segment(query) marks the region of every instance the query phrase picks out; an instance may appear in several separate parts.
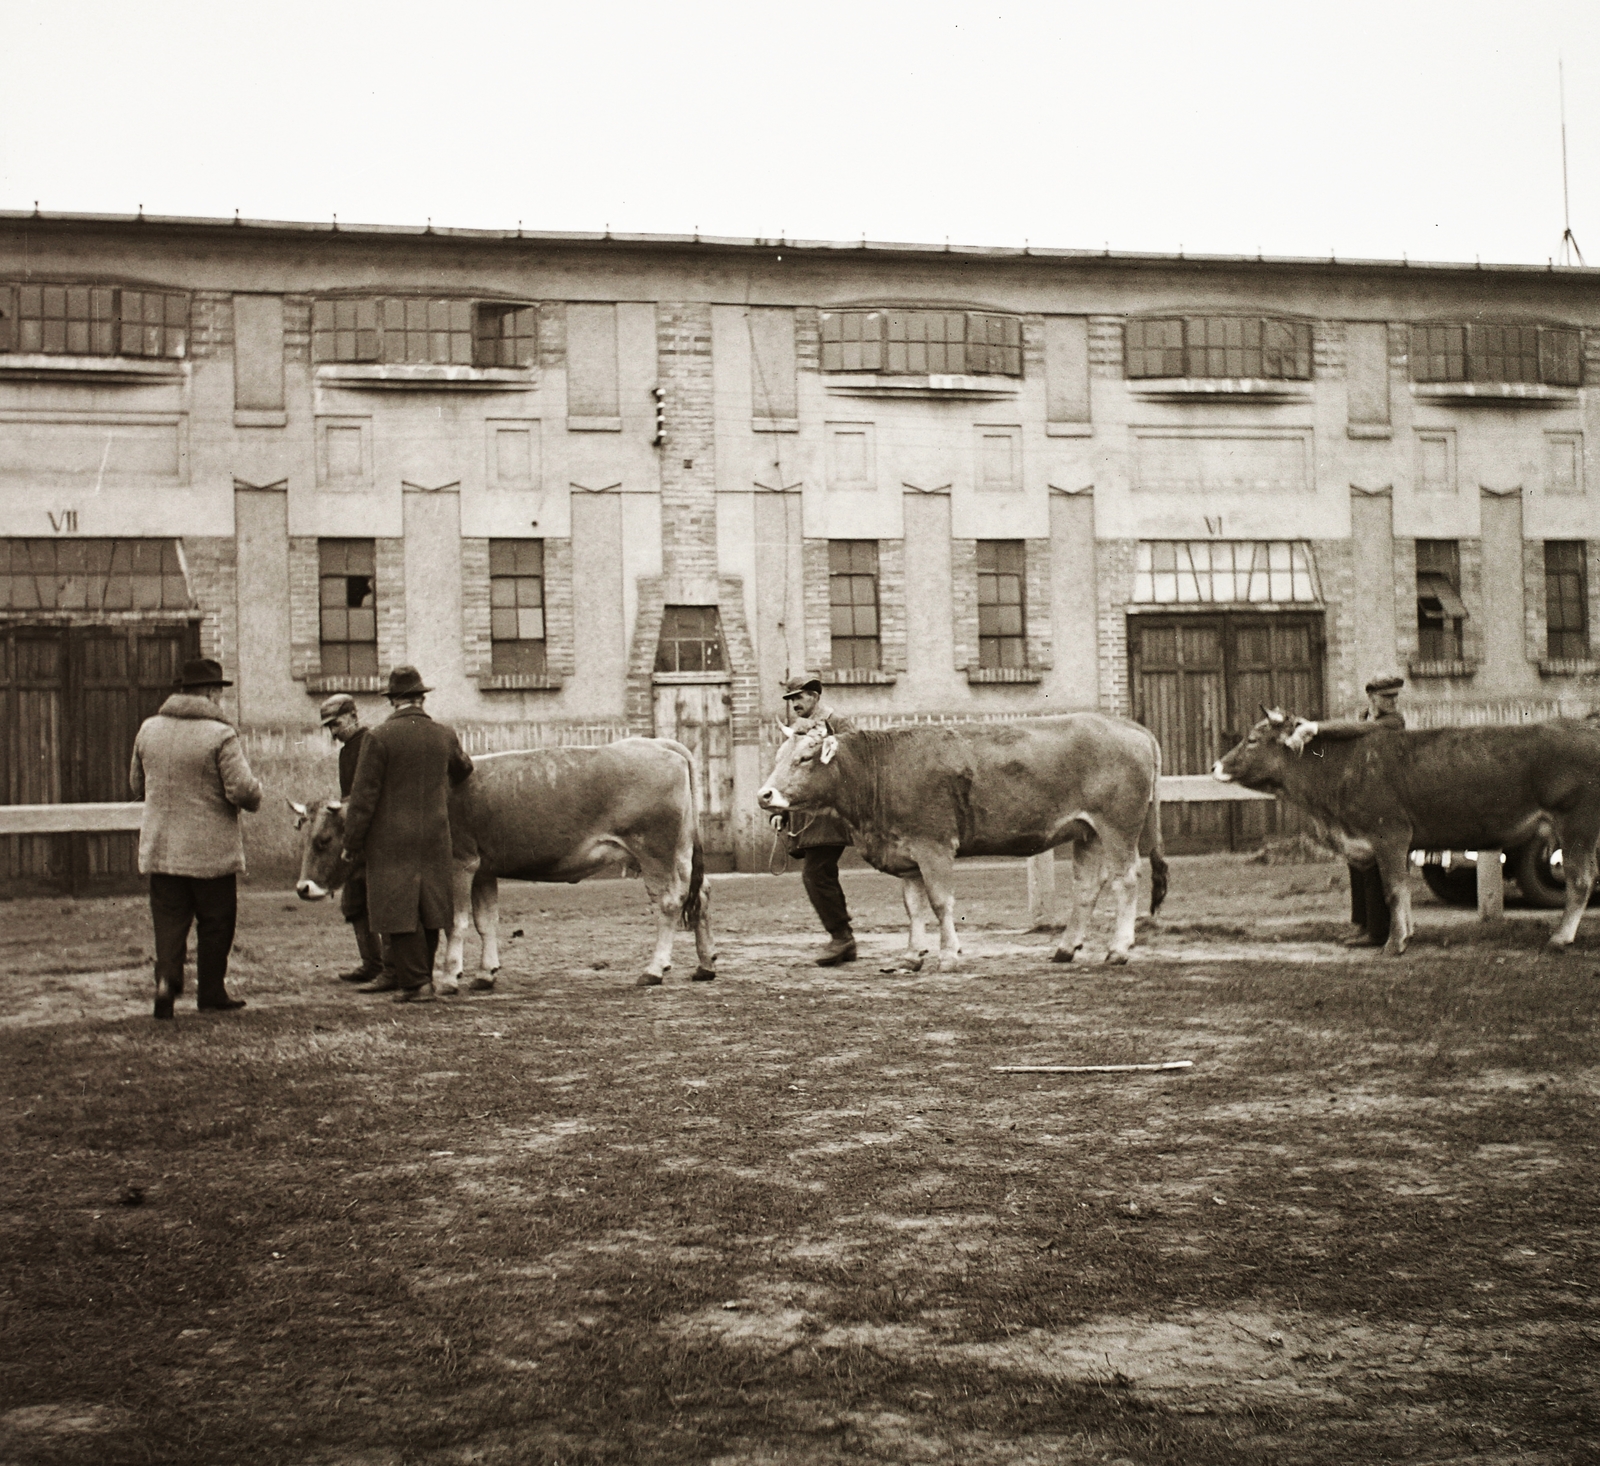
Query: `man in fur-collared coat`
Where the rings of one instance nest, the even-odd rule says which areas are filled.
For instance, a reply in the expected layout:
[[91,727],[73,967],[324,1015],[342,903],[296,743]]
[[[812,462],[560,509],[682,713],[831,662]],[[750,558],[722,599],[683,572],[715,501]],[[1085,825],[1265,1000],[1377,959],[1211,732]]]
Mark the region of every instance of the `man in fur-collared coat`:
[[138,730],[129,775],[132,797],[143,801],[138,861],[139,871],[149,876],[151,911],[155,937],[156,1019],[171,1019],[174,999],[183,992],[185,955],[190,927],[197,927],[197,1007],[202,1011],[228,1011],[245,1007],[244,1000],[230,997],[224,986],[237,918],[236,876],[246,869],[238,811],[259,809],[263,793],[217,700],[228,685],[218,661],[201,658],[186,661],[174,692]]
[[369,730],[362,745],[345,814],[344,856],[354,869],[366,864],[368,927],[382,937],[388,970],[356,990],[373,992],[396,990],[396,1003],[432,1000],[431,974],[440,931],[453,920],[452,847],[448,806],[449,789],[472,773],[472,764],[451,728],[433,721],[423,709],[427,689],[415,667],[401,666],[390,673],[387,695],[394,710],[387,721]]

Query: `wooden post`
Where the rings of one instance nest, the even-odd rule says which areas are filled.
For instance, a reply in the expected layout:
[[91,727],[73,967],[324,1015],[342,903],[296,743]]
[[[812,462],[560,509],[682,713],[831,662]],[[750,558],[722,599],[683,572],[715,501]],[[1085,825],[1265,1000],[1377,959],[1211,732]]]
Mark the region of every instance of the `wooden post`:
[[1053,929],[1055,914],[1055,887],[1054,850],[1048,850],[1027,859],[1028,909],[1028,925],[1030,930]]
[[1503,918],[1504,904],[1503,876],[1500,850],[1478,850],[1476,869],[1478,911],[1480,919],[1487,922]]

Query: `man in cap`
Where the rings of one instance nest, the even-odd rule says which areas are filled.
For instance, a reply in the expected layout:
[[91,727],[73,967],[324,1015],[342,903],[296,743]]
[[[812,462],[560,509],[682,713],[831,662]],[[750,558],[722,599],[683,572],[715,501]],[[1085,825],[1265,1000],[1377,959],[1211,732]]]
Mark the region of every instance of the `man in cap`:
[[[340,980],[351,983],[365,983],[379,978],[386,970],[380,941],[370,930],[367,911],[367,882],[364,868],[352,870],[341,891],[341,913],[352,928],[361,960],[358,967],[340,974]],[[350,795],[362,745],[369,731],[361,725],[357,706],[351,694],[339,693],[327,698],[320,706],[319,715],[322,725],[339,744],[338,776],[341,799],[347,801]]]
[[191,926],[197,928],[197,1009],[221,1012],[244,1008],[245,1000],[231,997],[224,987],[237,918],[236,876],[246,869],[238,811],[259,809],[263,790],[248,766],[235,729],[219,705],[223,688],[231,686],[217,660],[198,658],[185,661],[174,690],[154,716],[144,721],[136,736],[129,776],[132,797],[143,801],[138,859],[139,872],[150,877],[150,903],[156,950],[154,1018],[172,1019],[174,1000],[183,992],[185,955]]
[[[773,827],[789,833],[790,854],[803,862],[802,880],[806,893],[830,939],[815,963],[820,966],[836,966],[856,960],[857,950],[847,906],[838,875],[838,863],[845,848],[851,843],[847,826],[832,812],[785,812],[772,817]],[[798,735],[819,724],[834,735],[853,731],[854,724],[821,701],[822,683],[815,675],[802,675],[788,680],[782,697],[791,713],[791,724]]]
[[360,992],[395,991],[395,1002],[431,1001],[434,996],[431,979],[439,932],[453,919],[452,846],[448,807],[449,788],[469,776],[473,767],[452,729],[434,722],[423,709],[427,688],[415,666],[398,666],[391,671],[386,694],[394,711],[387,721],[369,731],[361,746],[345,816],[344,856],[353,869],[365,865],[368,925],[382,936],[388,970],[360,986]]
[[[1398,696],[1405,684],[1403,677],[1391,674],[1375,677],[1364,686],[1369,704],[1356,717],[1311,724],[1299,732],[1303,743],[1316,736],[1338,739],[1364,736],[1378,729],[1404,730],[1405,722],[1397,707]],[[1391,916],[1381,877],[1376,864],[1364,870],[1352,864],[1349,868],[1351,896],[1351,922],[1360,929],[1343,944],[1352,948],[1384,947],[1389,937]]]

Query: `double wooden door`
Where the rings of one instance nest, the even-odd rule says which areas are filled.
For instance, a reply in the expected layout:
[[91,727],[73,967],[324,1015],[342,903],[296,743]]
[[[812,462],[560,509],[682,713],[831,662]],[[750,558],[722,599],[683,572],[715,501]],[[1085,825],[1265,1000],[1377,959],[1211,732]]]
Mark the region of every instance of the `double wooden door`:
[[[1240,739],[1261,714],[1262,704],[1317,718],[1323,715],[1323,623],[1321,613],[1232,613],[1130,616],[1129,651],[1135,717],[1157,734],[1165,774],[1207,774],[1218,757]],[[1253,801],[1166,805],[1162,816],[1168,848],[1175,853],[1254,848],[1265,836],[1291,833],[1301,828],[1297,818],[1274,803]]]
[[[111,626],[12,625],[0,629],[0,802],[15,805],[129,800],[128,772],[134,738],[141,721],[154,713],[169,694],[186,657],[198,655],[198,623],[135,623]],[[107,890],[130,887],[137,881],[137,834],[130,833],[0,837],[0,891],[10,894],[67,890]]]
[[727,680],[697,682],[658,681],[654,690],[654,724],[656,737],[674,739],[687,747],[693,759],[699,802],[699,831],[708,869],[722,871],[733,869],[733,819],[734,789],[731,718],[732,688]]

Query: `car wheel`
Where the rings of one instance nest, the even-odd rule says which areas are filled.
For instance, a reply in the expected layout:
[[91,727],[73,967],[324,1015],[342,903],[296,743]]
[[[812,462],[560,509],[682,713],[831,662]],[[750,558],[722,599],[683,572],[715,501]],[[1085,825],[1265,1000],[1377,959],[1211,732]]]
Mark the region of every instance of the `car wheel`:
[[1447,869],[1442,866],[1429,864],[1421,867],[1422,877],[1429,890],[1440,900],[1449,906],[1472,907],[1477,903],[1476,873],[1474,867],[1458,866]]
[[1514,876],[1525,900],[1531,906],[1551,909],[1563,907],[1566,901],[1566,884],[1559,865],[1552,866],[1551,859],[1560,848],[1556,835],[1550,827],[1543,827],[1535,837],[1524,845],[1507,853],[1508,873]]

